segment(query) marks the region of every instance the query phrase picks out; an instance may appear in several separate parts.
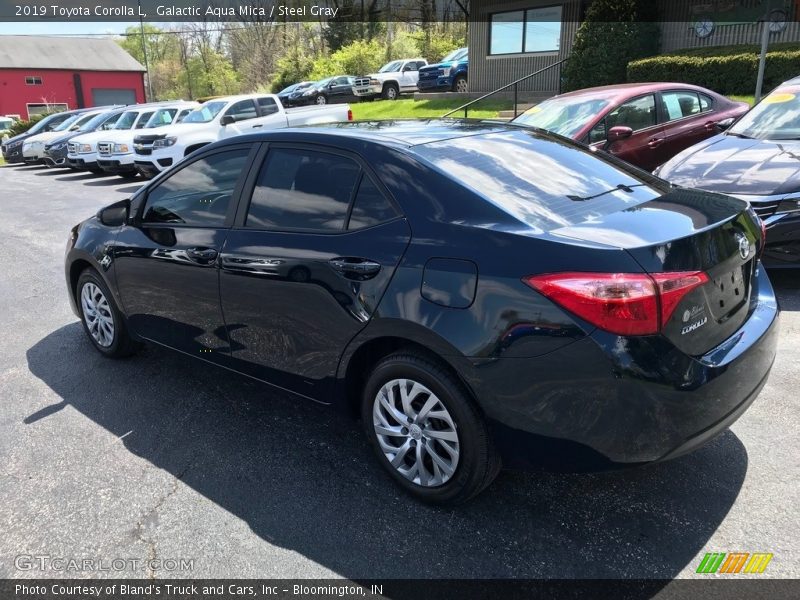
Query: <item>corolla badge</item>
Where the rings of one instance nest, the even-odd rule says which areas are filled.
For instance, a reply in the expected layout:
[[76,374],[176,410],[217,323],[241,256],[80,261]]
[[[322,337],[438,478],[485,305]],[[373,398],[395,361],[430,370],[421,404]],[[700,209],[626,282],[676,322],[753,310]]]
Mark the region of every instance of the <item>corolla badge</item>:
[[742,259],[747,259],[750,254],[751,246],[749,241],[746,236],[740,233],[737,233],[736,236],[738,240],[738,245],[739,253]]

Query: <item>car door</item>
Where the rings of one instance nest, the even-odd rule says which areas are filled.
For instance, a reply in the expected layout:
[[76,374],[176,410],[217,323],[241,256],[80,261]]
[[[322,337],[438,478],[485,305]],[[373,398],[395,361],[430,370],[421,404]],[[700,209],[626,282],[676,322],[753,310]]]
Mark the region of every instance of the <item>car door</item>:
[[266,96],[256,98],[258,112],[258,116],[242,125],[245,132],[254,133],[263,130],[285,127],[287,123],[286,116],[281,110],[274,98]]
[[220,139],[223,139],[244,133],[251,133],[253,128],[253,119],[256,119],[259,115],[255,100],[250,98],[233,103],[221,116],[232,117],[235,121],[222,127]]
[[662,164],[683,150],[715,134],[715,122],[711,99],[707,96],[692,90],[672,90],[659,93],[661,121],[665,124],[666,141],[662,147],[660,159]]
[[331,82],[330,86],[326,92],[328,103],[346,103],[351,101],[353,97],[352,90],[352,84],[349,77],[343,76],[341,77],[337,77]]
[[418,63],[415,61],[408,61],[403,65],[400,80],[400,85],[402,90],[406,91],[412,89],[416,89],[419,76],[418,67]]
[[224,147],[204,154],[175,168],[134,202],[132,223],[122,228],[117,238],[114,251],[115,276],[124,311],[134,332],[148,339],[212,361],[230,353],[219,302],[219,255],[235,212],[235,202],[252,158],[253,144]]
[[357,156],[315,146],[271,144],[259,169],[252,171],[233,227],[227,239],[221,258],[221,300],[230,338],[235,369],[323,402],[329,401],[338,361],[348,342],[367,325],[410,240],[410,228],[372,171]]
[[[658,124],[658,114],[655,94],[647,94],[627,101],[612,109],[608,113],[589,133],[589,142],[599,147],[603,147],[612,154],[650,172],[662,163],[660,147],[667,141],[663,125]],[[606,145],[607,131],[616,126],[630,127],[633,132],[630,137]]]

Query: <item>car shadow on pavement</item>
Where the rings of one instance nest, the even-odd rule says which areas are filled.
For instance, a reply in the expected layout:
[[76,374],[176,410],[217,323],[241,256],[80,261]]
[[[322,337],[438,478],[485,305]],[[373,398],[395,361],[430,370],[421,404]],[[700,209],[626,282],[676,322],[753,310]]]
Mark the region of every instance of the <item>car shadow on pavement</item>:
[[701,551],[735,502],[748,468],[747,451],[730,430],[693,454],[659,465],[602,474],[558,474],[543,472],[504,472],[481,496],[453,510],[423,505],[403,494],[381,470],[361,432],[360,424],[331,410],[207,364],[155,346],[146,346],[138,356],[118,362],[97,355],[77,322],[53,332],[26,351],[29,370],[63,399],[25,418],[31,428],[69,405],[118,438],[127,450],[167,472],[198,493],[248,523],[253,532],[271,544],[290,549],[347,578],[673,578]]
[[54,178],[58,181],[83,181],[96,179],[105,177],[109,176],[104,174],[98,173],[96,174],[91,172],[85,171],[79,171],[79,173],[64,175]]
[[800,311],[800,296],[797,292],[800,288],[800,268],[796,269],[776,269],[769,272],[769,277],[772,282],[782,310],[791,311]]

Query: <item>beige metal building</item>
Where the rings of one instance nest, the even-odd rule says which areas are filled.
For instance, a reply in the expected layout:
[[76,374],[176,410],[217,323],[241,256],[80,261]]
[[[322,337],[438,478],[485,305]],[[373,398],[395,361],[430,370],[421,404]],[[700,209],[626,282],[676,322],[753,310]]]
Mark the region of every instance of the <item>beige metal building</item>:
[[[491,91],[569,56],[575,34],[592,0],[472,0],[470,5],[471,21],[468,35],[470,93]],[[658,3],[662,53],[680,49],[739,44],[760,44],[762,31],[761,16],[769,12],[771,19],[770,43],[800,41],[800,0],[749,0],[651,0]],[[559,66],[519,85],[519,89],[543,95],[558,94],[561,75]]]

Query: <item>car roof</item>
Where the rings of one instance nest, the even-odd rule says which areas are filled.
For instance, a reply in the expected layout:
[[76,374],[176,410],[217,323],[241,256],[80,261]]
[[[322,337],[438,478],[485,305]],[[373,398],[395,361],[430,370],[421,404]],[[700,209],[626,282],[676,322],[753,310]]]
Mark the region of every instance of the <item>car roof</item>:
[[[378,121],[358,121],[315,125],[268,131],[246,136],[249,140],[266,140],[280,138],[305,138],[314,137],[321,141],[325,139],[338,138],[358,139],[388,146],[411,147],[456,138],[495,133],[510,132],[535,131],[544,137],[552,135],[546,132],[507,123],[491,121],[439,118],[429,119],[402,119]],[[243,136],[234,136],[225,141],[229,143],[243,142]]]
[[616,98],[632,96],[644,93],[683,88],[714,94],[714,92],[701,87],[690,84],[675,82],[648,82],[644,83],[629,83],[595,87],[578,90],[558,95],[559,98],[569,97],[592,96],[600,96]]

